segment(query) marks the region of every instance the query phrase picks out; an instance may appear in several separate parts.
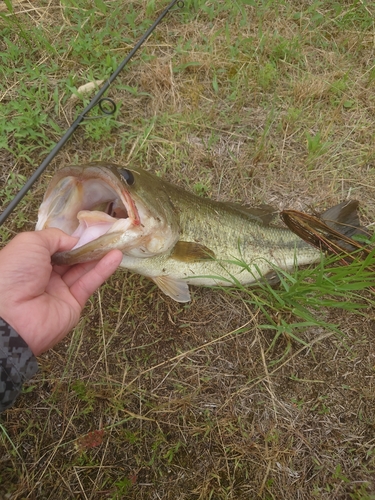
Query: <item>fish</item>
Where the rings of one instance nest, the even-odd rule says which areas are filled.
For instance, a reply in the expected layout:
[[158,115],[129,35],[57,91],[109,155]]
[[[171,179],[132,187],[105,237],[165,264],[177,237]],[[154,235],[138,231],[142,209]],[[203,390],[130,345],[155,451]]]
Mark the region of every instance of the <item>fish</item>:
[[[277,212],[272,206],[247,207],[234,203],[217,201],[196,195],[177,186],[156,175],[137,167],[124,167],[104,161],[82,165],[63,167],[52,177],[39,209],[36,230],[54,227],[79,238],[72,250],[57,253],[52,256],[52,263],[60,265],[70,265],[99,259],[114,248],[119,249],[123,254],[121,267],[149,278],[168,296],[178,302],[185,303],[191,300],[189,285],[204,286],[232,286],[237,283],[243,285],[258,284],[262,279],[274,284],[278,279],[277,269],[287,270],[321,261],[322,252],[305,241],[289,229],[274,223]],[[320,218],[341,233],[344,227],[348,237],[359,228],[359,219],[356,210],[358,202],[349,200],[324,212]]]

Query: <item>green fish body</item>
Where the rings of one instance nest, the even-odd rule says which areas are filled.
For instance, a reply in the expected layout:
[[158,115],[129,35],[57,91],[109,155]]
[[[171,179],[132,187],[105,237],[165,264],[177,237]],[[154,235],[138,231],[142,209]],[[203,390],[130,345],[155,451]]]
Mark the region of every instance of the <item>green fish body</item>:
[[53,263],[70,265],[98,259],[115,247],[123,252],[122,267],[150,278],[170,297],[180,302],[190,301],[189,284],[201,286],[220,285],[225,286],[238,282],[245,285],[264,279],[272,280],[276,277],[275,268],[287,269],[316,262],[321,259],[321,252],[302,240],[289,229],[272,225],[271,221],[276,212],[270,207],[248,208],[230,203],[219,202],[197,196],[178,187],[146,171],[136,168],[124,168],[108,163],[100,163],[81,166],[65,167],[53,177],[40,208],[36,230],[54,226],[80,238],[74,249],[53,255]]

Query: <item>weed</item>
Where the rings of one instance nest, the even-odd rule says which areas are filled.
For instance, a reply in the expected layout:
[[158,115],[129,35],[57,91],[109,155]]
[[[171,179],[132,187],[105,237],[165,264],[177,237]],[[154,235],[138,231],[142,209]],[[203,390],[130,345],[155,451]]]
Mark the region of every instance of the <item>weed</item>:
[[277,78],[277,70],[275,66],[272,62],[267,62],[263,67],[259,68],[259,71],[258,82],[262,89],[267,90],[274,84]]
[[83,410],[83,414],[91,413],[94,407],[95,395],[92,389],[88,388],[86,384],[79,380],[76,380],[71,387],[76,394],[79,400],[85,403],[85,406]]
[[322,139],[321,131],[320,133],[319,131],[315,134],[311,134],[308,132],[306,132],[307,145],[308,155],[308,162],[310,163],[318,157],[326,153],[331,144],[330,142]]
[[193,188],[195,193],[200,196],[205,196],[209,190],[209,188],[206,184],[199,182],[193,186]]
[[127,494],[133,485],[133,483],[131,479],[127,477],[124,477],[124,478],[114,483],[114,487],[115,486],[117,491],[116,492],[112,498],[114,500],[118,500],[125,497],[123,497],[123,495]]
[[[26,178],[25,176],[19,173],[10,172],[8,177],[4,184],[0,189],[0,201],[4,209],[11,201],[16,194],[23,186],[25,184]],[[27,206],[28,201],[25,199],[21,201],[19,206],[15,217],[14,218],[14,224],[15,228],[19,230],[24,227],[27,222],[27,218],[23,209]],[[0,226],[0,233],[1,239],[4,243],[9,240],[12,234],[11,231],[4,226]]]

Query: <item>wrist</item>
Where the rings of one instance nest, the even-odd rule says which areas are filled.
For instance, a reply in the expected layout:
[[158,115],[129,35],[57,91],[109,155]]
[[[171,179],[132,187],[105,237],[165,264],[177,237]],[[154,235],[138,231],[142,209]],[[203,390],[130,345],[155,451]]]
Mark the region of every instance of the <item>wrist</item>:
[[28,336],[23,330],[23,328],[18,323],[15,318],[15,315],[11,313],[11,314],[6,310],[5,309],[0,307],[0,320],[2,320],[11,327],[13,331],[16,332],[19,337],[21,337],[28,346],[33,353],[34,353],[34,351],[29,341]]

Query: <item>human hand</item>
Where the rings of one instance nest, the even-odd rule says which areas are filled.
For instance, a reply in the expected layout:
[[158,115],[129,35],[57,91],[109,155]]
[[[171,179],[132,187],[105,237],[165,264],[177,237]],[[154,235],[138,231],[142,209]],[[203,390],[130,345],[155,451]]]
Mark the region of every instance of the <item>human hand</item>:
[[52,347],[64,337],[78,322],[83,306],[92,293],[115,271],[122,259],[122,253],[118,250],[111,251],[99,261],[79,264],[72,267],[51,265],[51,257],[55,252],[70,250],[78,240],[58,229],[50,228],[41,231],[20,233],[0,251],[0,316],[16,330],[29,346],[34,354],[38,355]]

